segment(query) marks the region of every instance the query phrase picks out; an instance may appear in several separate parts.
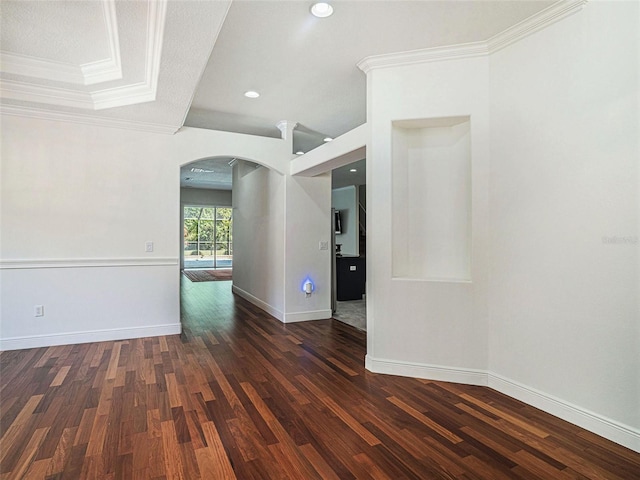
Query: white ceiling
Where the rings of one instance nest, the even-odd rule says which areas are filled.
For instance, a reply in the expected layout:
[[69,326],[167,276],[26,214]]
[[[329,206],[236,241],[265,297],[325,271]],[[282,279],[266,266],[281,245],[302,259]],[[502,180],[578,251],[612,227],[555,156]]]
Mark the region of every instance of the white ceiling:
[[337,168],[332,171],[332,189],[339,188],[351,185],[366,185],[366,158],[353,163]]
[[181,187],[192,188],[198,188],[224,190],[231,190],[232,186],[232,168],[229,163],[234,159],[225,157],[216,157],[218,158],[203,159],[181,167],[180,176],[180,181]]
[[[294,150],[307,151],[321,144],[325,136],[337,137],[366,121],[366,78],[356,63],[369,56],[486,40],[554,3],[549,0],[332,0],[334,15],[321,20],[310,15],[311,0],[206,0],[63,0],[49,1],[1,0],[0,5],[0,108],[3,113],[169,133],[174,133],[183,125],[277,137],[281,135],[275,124],[282,120],[299,123],[294,133]],[[256,90],[262,94],[257,100],[243,97],[246,90]]]
[[[274,125],[281,120],[296,122],[318,133],[318,137],[341,135],[366,121],[365,75],[355,64],[368,56],[485,40],[553,3],[548,1],[492,0],[402,1],[333,0],[334,13],[330,18],[319,19],[310,15],[311,0],[290,1],[236,1],[232,4],[193,100],[192,107],[186,121],[187,125],[257,134],[280,135]],[[247,89],[261,92],[261,98],[251,100],[242,96]]]
[[227,13],[231,1],[120,0],[48,1],[3,0],[0,4],[0,104],[3,113],[169,133],[174,133],[182,126],[197,85]]

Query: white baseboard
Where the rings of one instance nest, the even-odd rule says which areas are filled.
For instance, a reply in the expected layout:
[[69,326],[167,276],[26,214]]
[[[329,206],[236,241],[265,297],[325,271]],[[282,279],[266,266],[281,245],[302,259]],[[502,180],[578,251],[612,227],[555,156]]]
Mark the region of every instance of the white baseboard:
[[377,359],[366,354],[365,361],[365,368],[371,372],[402,376],[473,385],[487,386],[488,381],[486,372],[481,370],[470,369],[406,362],[383,359]]
[[243,298],[276,318],[282,322],[284,322],[284,316],[283,312],[282,312],[263,301],[249,293],[243,290],[235,285],[232,285],[232,292]]
[[365,368],[375,373],[387,374],[473,385],[486,386],[541,410],[640,453],[640,430],[620,423],[533,388],[491,372],[480,370],[405,362],[383,359],[377,359],[367,355],[365,359]]
[[38,335],[23,337],[17,337],[0,339],[0,351],[47,347],[53,346],[108,341],[125,340],[127,339],[181,334],[181,323],[172,324],[99,330],[80,332],[74,332],[45,335]]
[[610,440],[640,453],[640,430],[625,425],[538,390],[494,373],[488,373],[488,386],[500,392],[537,408],[541,410]]
[[232,292],[243,298],[271,315],[283,323],[290,323],[326,319],[331,318],[331,309],[304,312],[284,313],[251,294],[233,284],[232,288]]
[[305,312],[285,313],[283,323],[291,323],[308,321],[328,319],[332,318],[332,312],[329,308],[324,310],[310,311]]

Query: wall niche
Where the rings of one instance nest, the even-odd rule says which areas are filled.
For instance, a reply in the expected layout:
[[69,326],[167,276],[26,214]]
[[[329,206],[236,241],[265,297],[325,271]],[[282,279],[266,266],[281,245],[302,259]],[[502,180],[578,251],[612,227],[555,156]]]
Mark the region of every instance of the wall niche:
[[470,116],[457,116],[423,119],[392,121],[392,277],[438,281],[471,281],[471,167]]

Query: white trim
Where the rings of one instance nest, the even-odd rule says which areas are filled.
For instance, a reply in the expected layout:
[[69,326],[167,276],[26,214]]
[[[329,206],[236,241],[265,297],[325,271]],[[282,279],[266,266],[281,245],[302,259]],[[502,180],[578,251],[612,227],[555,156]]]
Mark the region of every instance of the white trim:
[[[90,91],[62,88],[23,82],[5,80],[0,83],[0,95],[1,99],[36,102],[52,105],[72,107],[89,110],[99,110],[154,101],[156,97],[168,0],[149,0],[146,25],[145,71],[144,80],[108,89]],[[44,77],[48,79],[60,81],[60,75],[72,75],[64,81],[74,80],[77,84],[77,74],[83,78],[85,71],[93,83],[122,78],[115,6],[110,4],[113,0],[103,3],[111,53],[117,58],[95,62],[77,67],[66,65],[60,70],[60,64],[39,60],[35,63],[27,57],[21,57],[22,64],[32,62],[32,73],[58,70],[64,73],[58,73],[58,78]],[[19,67],[14,58],[13,64],[10,57],[10,64],[14,69]],[[110,76],[117,65],[117,77]],[[83,79],[82,84],[87,84]],[[73,73],[77,69],[79,73]]]
[[488,386],[493,389],[537,408],[541,410],[610,440],[640,453],[640,430],[613,420],[538,390],[497,374],[489,372],[488,377]]
[[83,109],[94,109],[94,103],[90,93],[71,89],[32,84],[27,82],[8,80],[0,80],[0,91],[2,94],[2,99],[43,103],[54,105],[71,107]]
[[0,339],[0,351],[25,349],[84,343],[89,343],[120,340],[169,335],[176,335],[181,333],[181,323],[169,324],[138,327],[130,327],[114,329],[109,329],[80,332],[74,332],[55,334],[8,338]]
[[62,112],[16,105],[0,105],[0,114],[62,122],[68,122],[96,126],[140,131],[163,134],[174,134],[180,129],[181,125],[168,125],[116,119],[104,117],[98,117],[85,114]]
[[118,80],[123,78],[120,50],[119,38],[115,0],[103,0],[103,10],[104,16],[110,55],[108,59],[84,64],[80,66],[84,77],[84,85],[91,85],[112,80]]
[[0,61],[3,72],[28,77],[40,78],[55,81],[83,85],[85,80],[82,70],[78,65],[50,60],[19,54],[8,52],[0,52]]
[[332,311],[329,309],[325,309],[323,310],[309,311],[303,312],[299,312],[285,313],[283,323],[291,323],[309,321],[320,320],[324,320],[332,318]]
[[489,53],[493,53],[526,37],[549,26],[554,23],[562,19],[579,11],[586,4],[588,0],[562,0],[553,4],[545,9],[493,36],[486,41],[488,47]]
[[390,279],[394,282],[422,282],[445,283],[468,284],[472,284],[473,280],[469,278],[441,278],[435,277],[431,278],[405,277],[393,277]]
[[151,88],[146,78],[143,82],[98,91],[91,94],[92,106],[93,110],[101,110],[116,107],[136,104],[154,101],[156,98],[156,88]]
[[104,16],[109,54],[108,58],[80,65],[8,52],[0,52],[0,60],[3,72],[29,77],[45,79],[50,81],[68,83],[79,85],[88,85],[121,79],[123,75],[121,65],[119,39],[115,4],[115,0],[102,0],[102,8]]
[[91,96],[94,103],[94,109],[98,110],[153,101],[156,99],[158,79],[160,70],[162,48],[168,0],[154,0],[148,2],[147,29],[145,55],[145,77],[143,82],[92,92]]
[[232,292],[243,298],[266,312],[282,322],[284,322],[283,318],[284,318],[283,312],[279,310],[249,293],[243,290],[235,285],[232,285]]
[[75,258],[57,259],[8,259],[4,260],[0,259],[0,270],[9,269],[31,269],[54,268],[76,268],[109,267],[156,266],[177,266],[180,260],[176,257],[141,257],[137,258],[101,258],[79,259]]
[[487,386],[488,380],[486,371],[474,369],[425,364],[384,359],[377,359],[368,354],[365,356],[365,368],[375,373],[379,373],[449,382],[483,386]]
[[495,373],[482,370],[407,362],[374,358],[368,353],[365,358],[365,368],[371,372],[473,385],[486,386],[580,427],[601,436],[635,451],[640,453],[640,430],[608,418],[536,389],[507,378]]
[[431,48],[395,53],[371,56],[365,58],[357,63],[358,68],[367,73],[374,69],[419,64],[428,62],[450,60],[483,56],[489,55],[530,35],[580,10],[588,0],[561,0],[515,25],[495,35],[487,40],[462,44]]
[[403,52],[370,56],[366,57],[357,63],[357,67],[367,73],[373,69],[400,66],[419,64],[428,62],[468,58],[487,55],[489,53],[487,43],[485,42],[472,42],[470,43],[421,49]]

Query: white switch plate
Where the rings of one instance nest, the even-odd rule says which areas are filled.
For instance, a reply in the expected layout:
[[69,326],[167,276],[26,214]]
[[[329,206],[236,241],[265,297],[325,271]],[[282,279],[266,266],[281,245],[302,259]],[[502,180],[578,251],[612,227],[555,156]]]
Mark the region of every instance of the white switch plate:
[[151,241],[147,241],[145,244],[145,252],[149,253],[153,252],[154,246],[153,242]]
[[320,241],[319,244],[319,250],[328,250],[329,246],[328,241]]
[[350,271],[356,271],[356,265],[351,265],[350,267]]
[[44,309],[43,305],[35,305],[34,308],[34,316],[36,317],[40,317],[44,316]]

